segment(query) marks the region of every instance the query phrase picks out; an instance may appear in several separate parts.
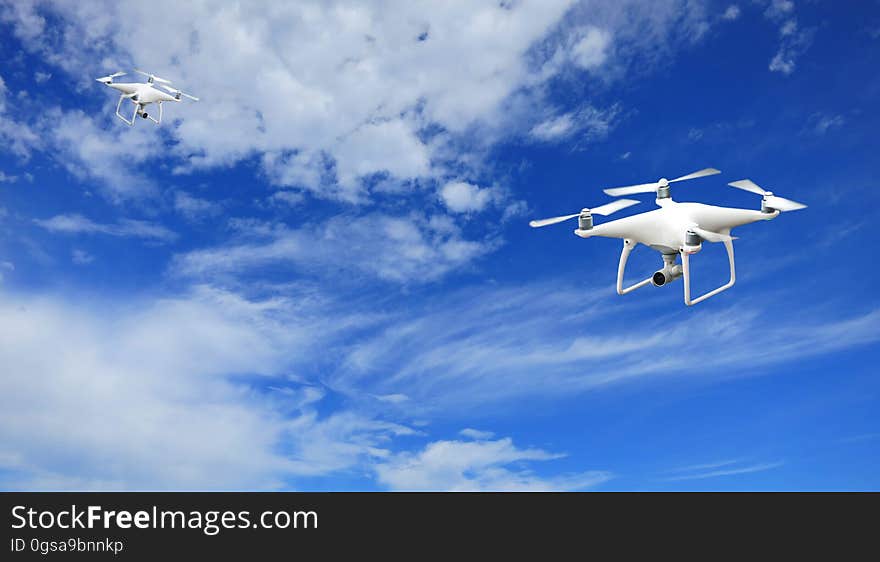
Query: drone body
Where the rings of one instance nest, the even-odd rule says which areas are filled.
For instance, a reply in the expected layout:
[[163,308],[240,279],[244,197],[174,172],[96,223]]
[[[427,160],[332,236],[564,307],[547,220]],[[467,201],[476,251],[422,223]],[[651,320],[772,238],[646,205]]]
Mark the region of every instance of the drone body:
[[[618,269],[617,292],[622,295],[649,284],[661,286],[683,276],[685,305],[696,304],[733,286],[735,282],[735,269],[731,229],[746,224],[774,219],[782,212],[805,208],[802,204],[776,196],[762,189],[749,180],[741,180],[728,184],[763,196],[761,210],[724,207],[688,202],[676,202],[670,197],[669,183],[717,174],[718,170],[708,168],[673,180],[662,179],[657,182],[604,190],[607,194],[616,196],[640,193],[656,192],[658,209],[593,226],[592,214],[606,215],[638,203],[633,200],[621,199],[594,209],[583,209],[580,213],[530,222],[531,227],[540,227],[578,217],[579,227],[573,232],[584,239],[596,236],[622,239],[624,243]],[[690,256],[700,250],[703,241],[722,242],[727,250],[731,277],[727,283],[697,298],[692,298],[690,291]],[[630,253],[640,243],[662,253],[664,266],[650,277],[625,288],[623,282],[626,265]],[[680,255],[681,265],[675,262]]]
[[[135,119],[138,115],[145,119],[149,119],[157,124],[161,124],[162,114],[162,103],[167,102],[180,102],[182,96],[198,102],[197,98],[181,91],[170,87],[170,81],[139,70],[134,71],[149,77],[146,83],[135,82],[123,83],[114,81],[116,77],[125,76],[125,72],[118,72],[95,80],[121,92],[117,106],[116,114],[121,120],[130,126],[134,124]],[[121,104],[126,98],[134,104],[134,111],[129,119],[120,113]],[[158,118],[151,117],[146,107],[150,104],[156,104],[158,108]]]

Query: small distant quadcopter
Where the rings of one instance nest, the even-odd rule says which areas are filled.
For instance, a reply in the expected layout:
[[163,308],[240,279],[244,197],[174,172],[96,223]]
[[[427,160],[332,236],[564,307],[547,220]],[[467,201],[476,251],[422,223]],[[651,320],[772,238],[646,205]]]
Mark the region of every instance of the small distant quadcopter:
[[[136,82],[120,83],[114,82],[114,79],[126,75],[126,72],[117,72],[107,76],[95,79],[99,82],[121,92],[115,115],[129,126],[133,125],[137,116],[150,120],[157,124],[161,123],[162,115],[162,104],[167,101],[180,102],[182,96],[197,102],[198,98],[171,87],[171,81],[143,71],[136,69],[134,71],[148,77],[147,83]],[[129,120],[119,112],[124,99],[129,99],[134,105],[134,110]],[[153,103],[158,106],[158,118],[152,117],[147,111],[147,105]]]
[[[608,215],[638,203],[634,200],[620,199],[592,209],[585,208],[579,213],[540,220],[531,221],[529,225],[536,228],[558,223],[578,216],[579,227],[573,233],[583,238],[598,236],[623,239],[623,247],[619,263],[617,279],[617,293],[623,295],[650,283],[659,288],[683,276],[685,305],[691,306],[730,288],[735,284],[735,268],[731,229],[746,224],[776,218],[780,213],[805,208],[803,204],[783,198],[763,189],[748,179],[738,180],[727,185],[761,195],[763,199],[760,210],[723,207],[690,202],[675,202],[670,195],[670,184],[720,173],[717,169],[707,168],[669,181],[664,177],[656,182],[615,188],[605,189],[605,193],[614,197],[642,193],[656,193],[656,203],[659,209],[600,224],[594,226],[592,215]],[[689,257],[701,249],[703,240],[711,242],[722,242],[726,248],[729,262],[730,277],[727,283],[696,298],[691,298]],[[661,253],[664,265],[650,277],[625,288],[623,284],[625,268],[630,253],[639,242]],[[682,264],[676,263],[679,254]]]

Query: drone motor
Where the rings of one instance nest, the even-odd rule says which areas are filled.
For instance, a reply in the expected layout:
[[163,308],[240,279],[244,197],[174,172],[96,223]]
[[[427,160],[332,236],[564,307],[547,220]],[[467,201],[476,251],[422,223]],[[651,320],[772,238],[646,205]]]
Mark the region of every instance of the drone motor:
[[683,251],[689,254],[693,254],[698,252],[701,250],[702,238],[692,230],[688,230],[685,235],[685,243],[683,247]]
[[591,212],[589,208],[583,208],[578,218],[578,224],[580,230],[588,230],[593,228],[593,221]]

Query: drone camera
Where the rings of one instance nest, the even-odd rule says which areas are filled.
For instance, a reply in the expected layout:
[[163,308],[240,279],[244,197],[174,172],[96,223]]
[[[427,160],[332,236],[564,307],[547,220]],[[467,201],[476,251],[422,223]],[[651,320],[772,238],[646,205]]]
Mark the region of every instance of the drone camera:
[[651,281],[654,286],[660,287],[682,276],[683,270],[681,264],[675,264],[675,254],[664,255],[664,260],[665,264],[663,268],[655,272],[651,278]]
[[651,280],[654,286],[660,287],[682,276],[682,270],[680,265],[676,265],[670,270],[665,268],[654,273]]

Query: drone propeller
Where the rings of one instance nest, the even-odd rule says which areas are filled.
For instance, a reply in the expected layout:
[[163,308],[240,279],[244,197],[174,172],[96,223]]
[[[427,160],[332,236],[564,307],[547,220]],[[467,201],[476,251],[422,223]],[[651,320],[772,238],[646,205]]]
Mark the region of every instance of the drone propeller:
[[171,81],[143,71],[135,68],[135,72],[143,75],[148,77],[148,83],[152,84],[153,82],[157,82],[165,84],[171,84]]
[[744,179],[727,184],[733,187],[754,193],[762,196],[765,207],[783,212],[798,210],[806,207],[806,205],[784,198],[773,195],[773,193],[765,190],[748,179]]
[[640,201],[624,199],[620,199],[601,206],[590,209],[586,208],[580,212],[574,214],[530,221],[529,225],[534,228],[546,226],[559,223],[569,219],[583,215],[597,214],[598,215],[606,216],[628,207],[639,203]]
[[648,193],[657,191],[661,188],[666,187],[671,183],[703,177],[711,175],[720,174],[719,170],[712,168],[707,168],[670,180],[662,178],[656,182],[613,188],[604,189],[603,191],[610,196],[619,196],[643,193]]
[[180,90],[163,85],[160,84],[160,88],[161,87],[173,95],[179,100],[181,96],[186,97],[194,101],[199,101],[199,98],[196,97],[183,92]]
[[126,75],[126,73],[119,71],[104,77],[96,78],[96,81],[106,84],[111,84],[114,78]]

